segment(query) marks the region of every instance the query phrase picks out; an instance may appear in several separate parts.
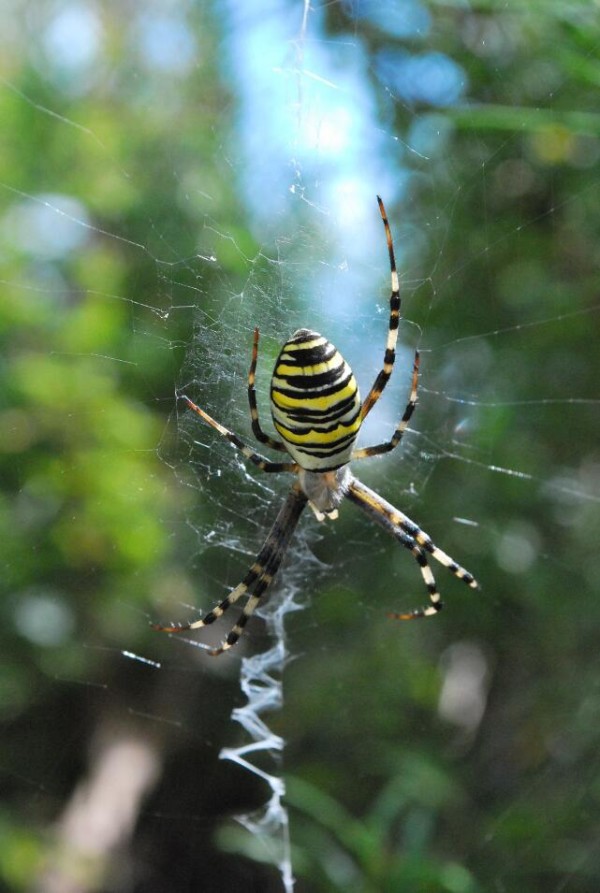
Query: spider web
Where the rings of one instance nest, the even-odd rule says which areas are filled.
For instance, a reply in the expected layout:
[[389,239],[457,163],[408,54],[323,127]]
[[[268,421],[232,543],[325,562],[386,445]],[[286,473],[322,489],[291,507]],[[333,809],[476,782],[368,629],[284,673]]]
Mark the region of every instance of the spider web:
[[[313,889],[519,890],[594,891],[600,873],[594,828],[598,673],[596,649],[571,614],[596,619],[598,509],[597,394],[592,373],[597,313],[597,122],[585,102],[574,110],[563,75],[576,55],[552,65],[552,46],[536,45],[531,18],[515,23],[508,10],[396,1],[381,16],[378,3],[197,4],[104,19],[95,4],[22,4],[8,35],[32,39],[29,82],[9,52],[2,87],[15,131],[25,118],[44,131],[50,156],[66,156],[49,177],[3,176],[3,240],[10,263],[3,283],[25,308],[40,302],[71,337],[25,346],[60,361],[81,357],[66,385],[51,367],[32,365],[31,382],[17,393],[32,417],[31,392],[41,396],[40,418],[59,415],[85,432],[94,413],[118,433],[82,463],[83,445],[64,449],[81,482],[107,468],[113,489],[97,484],[92,496],[109,516],[118,490],[146,492],[139,517],[160,518],[165,552],[153,566],[139,556],[162,548],[152,525],[114,540],[138,562],[115,561],[66,525],[47,492],[59,474],[25,472],[3,517],[4,530],[26,518],[29,544],[47,526],[47,542],[70,556],[69,572],[53,585],[49,558],[32,581],[23,570],[36,550],[20,551],[7,535],[8,599],[19,668],[34,660],[40,696],[9,697],[5,762],[9,802],[28,792],[33,826],[53,832],[43,846],[18,810],[0,857],[0,869],[15,889],[187,889],[192,884],[290,890],[312,876]],[[269,375],[280,344],[297,328],[308,325],[326,334],[350,362],[365,394],[381,364],[387,328],[389,270],[375,193],[386,200],[402,279],[403,317],[395,375],[360,436],[362,445],[388,438],[407,399],[414,348],[421,350],[420,404],[399,454],[355,467],[356,474],[412,516],[485,585],[478,599],[433,568],[448,608],[437,625],[398,630],[384,613],[421,603],[414,562],[347,508],[335,526],[304,517],[271,596],[232,654],[214,661],[204,653],[229,630],[229,617],[198,635],[159,639],[140,632],[148,620],[186,619],[218,602],[252,563],[290,481],[256,473],[224,442],[178,406],[174,393],[184,391],[250,443],[245,390],[253,327],[262,329],[257,394],[267,428]],[[468,107],[481,69],[506,71],[503,55],[521,59],[528,40],[536,51],[528,82],[530,106],[496,101],[493,85],[487,107]],[[462,793],[475,799],[459,816],[463,837],[448,834],[437,848],[432,827],[459,808],[450,790],[462,773],[484,780],[493,807],[486,810],[466,782]],[[115,415],[94,398],[110,379],[165,421],[134,442],[124,432],[144,425],[133,404]],[[121,161],[112,116],[125,123],[122,106],[85,101],[104,92],[121,97],[150,147]],[[392,858],[382,876],[363,853],[404,849],[408,862],[430,845],[431,876],[411,875]],[[46,698],[57,714],[81,715],[85,722],[37,728],[45,755],[31,760],[31,718]],[[557,284],[544,290],[532,235],[565,248]],[[144,206],[141,231],[135,224],[138,197],[165,177],[172,203]],[[111,81],[107,74],[119,24],[135,51]],[[594,30],[582,4],[556,16],[570,34]],[[71,152],[102,174],[83,190],[69,161]],[[146,453],[154,464],[135,472],[106,457]],[[573,819],[556,809],[551,791],[570,782]],[[10,397],[6,429],[27,444],[27,430]],[[279,868],[254,875],[233,864],[241,854]],[[471,214],[482,223],[462,246],[455,232]],[[97,533],[96,514],[75,511],[75,527]],[[561,827],[553,831],[528,811],[530,801]],[[451,136],[478,120],[456,151]],[[117,318],[128,343],[107,334]],[[99,883],[81,867],[86,860],[98,867]],[[593,68],[595,43],[579,55]],[[519,634],[530,623],[542,644]],[[73,321],[85,305],[91,315],[76,328]],[[152,140],[169,154],[152,160]],[[246,832],[222,819],[236,814]],[[113,512],[127,515],[129,496]],[[100,607],[81,608],[82,594]]]

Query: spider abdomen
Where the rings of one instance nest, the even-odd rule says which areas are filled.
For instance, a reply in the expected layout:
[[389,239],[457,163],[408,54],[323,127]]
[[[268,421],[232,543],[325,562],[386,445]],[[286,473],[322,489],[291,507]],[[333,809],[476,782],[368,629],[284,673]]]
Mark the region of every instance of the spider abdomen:
[[275,427],[293,458],[302,468],[313,471],[325,471],[334,469],[348,463],[361,422],[360,416],[361,402],[356,380],[351,369],[334,345],[318,333],[300,328],[284,345],[277,359],[271,382],[271,410]]

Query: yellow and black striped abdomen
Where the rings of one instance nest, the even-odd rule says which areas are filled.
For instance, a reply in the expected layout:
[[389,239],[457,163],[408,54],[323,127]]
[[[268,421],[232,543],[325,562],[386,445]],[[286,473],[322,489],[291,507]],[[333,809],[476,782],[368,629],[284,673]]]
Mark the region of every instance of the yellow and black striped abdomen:
[[271,383],[271,409],[275,428],[284,441],[291,456],[302,468],[313,471],[325,471],[337,468],[348,463],[360,425],[361,402],[356,380],[349,366],[332,343],[317,333],[306,329],[297,330],[283,347],[277,359]]

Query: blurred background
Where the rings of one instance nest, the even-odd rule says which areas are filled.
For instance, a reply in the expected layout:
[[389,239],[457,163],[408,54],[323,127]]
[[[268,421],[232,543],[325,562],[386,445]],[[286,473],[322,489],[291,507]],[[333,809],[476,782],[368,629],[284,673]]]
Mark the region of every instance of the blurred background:
[[[0,889],[44,893],[284,890],[293,870],[297,892],[597,893],[600,888],[600,601],[599,301],[600,235],[600,6],[593,0],[500,2],[231,0],[178,0],[147,4],[14,0],[0,9],[0,470],[1,476]],[[261,717],[276,737],[255,763],[286,784],[285,804],[253,830],[272,791],[264,780],[218,754],[250,740],[230,714],[247,703],[240,686],[241,659],[267,653],[277,639],[259,618],[234,651],[215,660],[191,642],[150,631],[149,620],[185,620],[210,607],[244,576],[283,500],[290,480],[249,471],[230,447],[176,403],[181,388],[224,424],[250,439],[245,386],[254,325],[262,329],[257,388],[265,428],[273,358],[292,331],[303,326],[325,333],[350,361],[365,395],[381,364],[387,329],[390,266],[375,194],[386,201],[402,283],[403,318],[395,377],[365,426],[362,446],[388,438],[406,403],[414,348],[421,349],[420,403],[399,451],[356,465],[356,475],[416,520],[483,584],[475,594],[437,565],[433,569],[447,609],[434,620],[402,626],[385,615],[424,603],[422,580],[412,556],[347,505],[338,522],[320,525],[307,512],[269,603],[286,629],[282,703]],[[230,629],[226,621],[192,638],[214,644]]]

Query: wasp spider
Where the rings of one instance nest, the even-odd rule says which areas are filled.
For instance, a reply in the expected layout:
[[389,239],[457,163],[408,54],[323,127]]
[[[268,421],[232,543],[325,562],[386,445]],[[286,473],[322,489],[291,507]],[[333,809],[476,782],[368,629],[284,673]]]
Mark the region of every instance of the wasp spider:
[[175,633],[207,626],[218,619],[244,595],[247,600],[234,626],[220,646],[208,652],[216,656],[235,645],[259,602],[274,579],[303,510],[308,503],[319,521],[336,518],[343,498],[349,499],[411,552],[418,564],[429,596],[429,605],[407,612],[390,614],[395,619],[406,620],[435,615],[443,606],[428,559],[429,555],[473,589],[479,588],[473,576],[433,543],[430,537],[412,520],[354,477],[349,466],[350,461],[386,453],[398,446],[412,416],[417,400],[419,353],[415,353],[409,399],[403,415],[390,440],[371,447],[355,449],[354,445],[362,423],[381,395],[392,373],[400,314],[400,293],[391,234],[383,202],[377,197],[386,236],[391,272],[390,320],[383,365],[365,399],[361,402],[357,383],[351,369],[333,344],[316,332],[306,329],[297,330],[284,345],[276,361],[270,388],[270,400],[273,423],[282,440],[272,438],[262,430],[256,401],[255,376],[258,354],[259,330],[255,328],[248,380],[248,396],[253,434],[259,442],[290,457],[292,461],[272,462],[252,450],[234,433],[213,419],[187,396],[181,395],[187,406],[239,450],[246,458],[264,472],[289,472],[295,474],[295,480],[259,554],[242,581],[216,606],[200,620],[169,626],[154,626],[159,630]]

